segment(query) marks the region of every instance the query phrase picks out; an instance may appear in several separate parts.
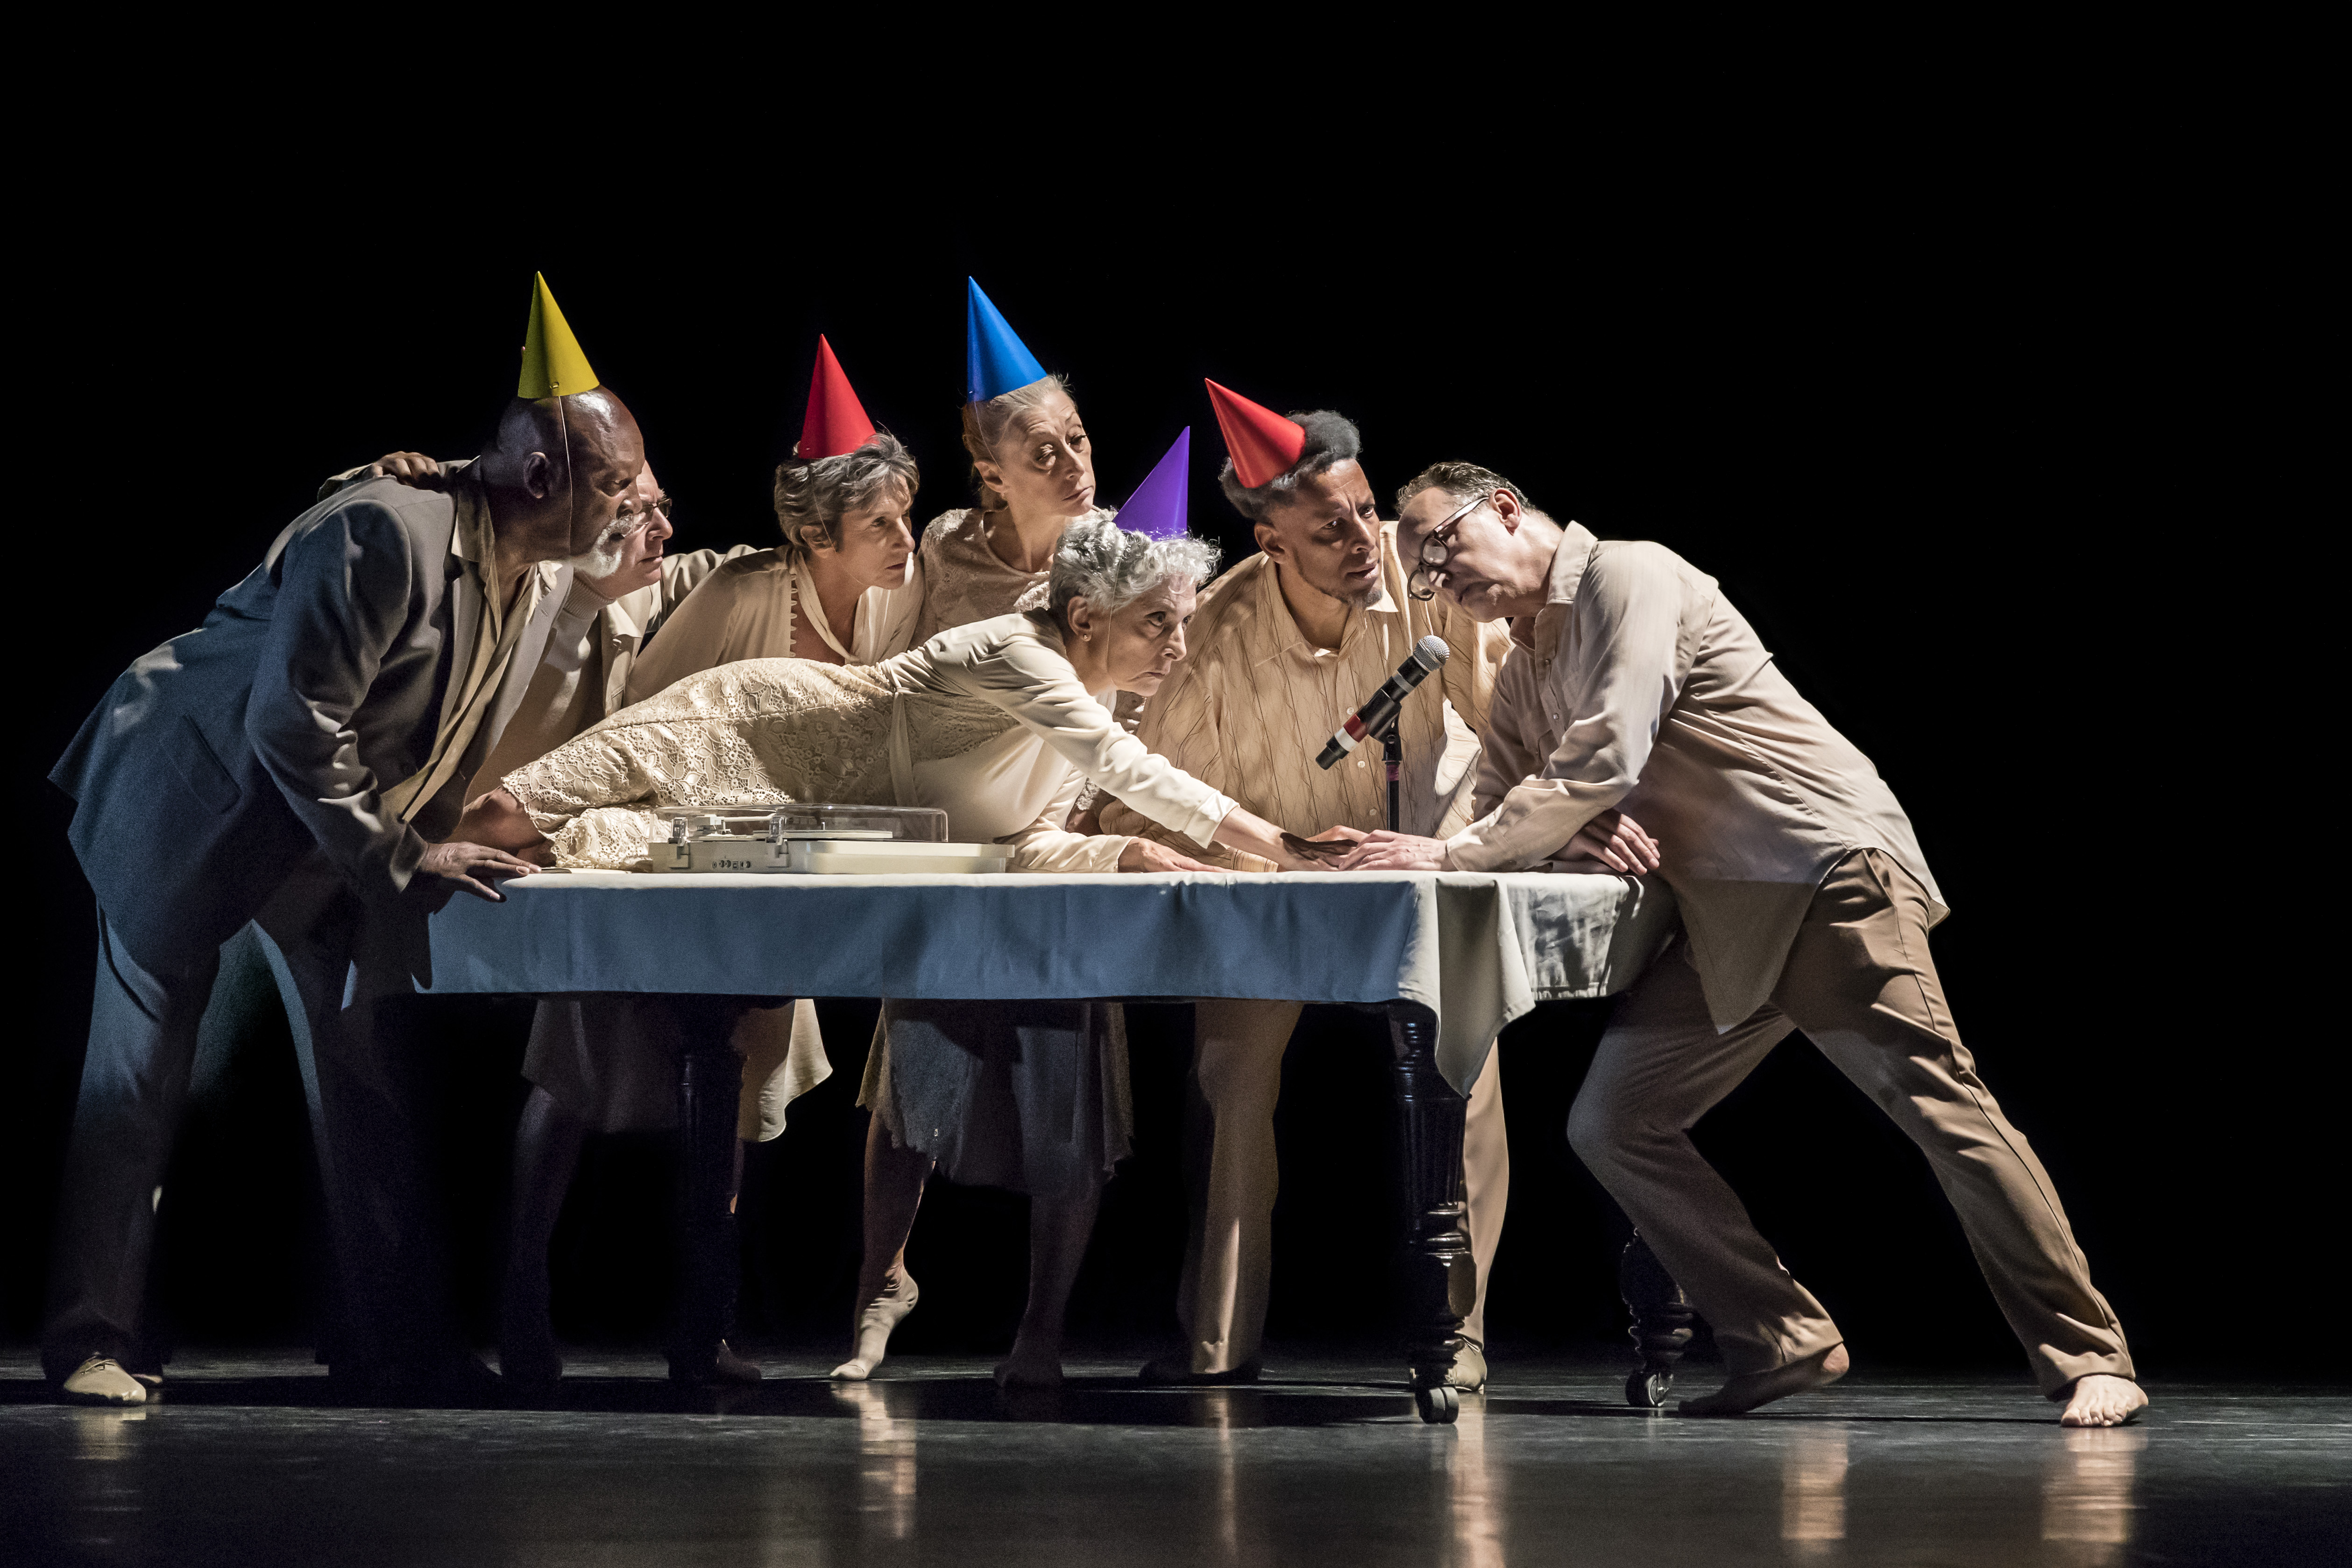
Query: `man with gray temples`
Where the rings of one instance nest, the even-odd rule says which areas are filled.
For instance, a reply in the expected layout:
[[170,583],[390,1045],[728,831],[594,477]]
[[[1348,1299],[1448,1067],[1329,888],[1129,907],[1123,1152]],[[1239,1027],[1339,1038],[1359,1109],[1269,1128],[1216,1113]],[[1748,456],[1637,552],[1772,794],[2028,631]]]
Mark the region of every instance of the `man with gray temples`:
[[1663,953],[1621,1001],[1571,1111],[1569,1140],[1714,1329],[1730,1375],[1723,1389],[1681,1405],[1690,1415],[1735,1414],[1835,1381],[1850,1365],[1841,1334],[1818,1300],[1792,1278],[1686,1131],[1798,1028],[1902,1128],[1926,1154],[2042,1387],[2070,1426],[2117,1426],[2147,1405],[2120,1324],[2092,1280],[2047,1172],[1977,1075],[1943,994],[1927,933],[1948,913],[1905,812],[1872,763],[1796,691],[1715,581],[1657,543],[1601,541],[1579,524],[1556,522],[1502,476],[1467,462],[1435,464],[1400,490],[1400,546],[1415,563],[1410,593],[1442,595],[1481,622],[1509,621],[1514,646],[1496,685],[1472,822],[1444,838],[1374,832],[1342,863],[1345,868],[1505,870],[1529,866],[1612,810],[1638,820],[1653,837],[1687,938]]
[[373,1397],[462,1399],[489,1378],[466,1351],[443,1296],[420,1201],[400,1041],[378,1026],[376,1002],[410,993],[422,963],[424,915],[456,891],[498,901],[497,879],[532,868],[506,852],[441,839],[456,823],[468,785],[528,688],[575,563],[593,575],[617,568],[628,533],[646,520],[622,512],[644,457],[631,413],[595,380],[541,285],[520,387],[479,458],[437,492],[380,478],[337,490],[284,528],[257,569],[221,597],[203,626],[147,653],[119,679],[49,775],[77,804],[69,837],[100,906],[98,982],[58,1216],[42,1359],[61,1395],[83,1403],[139,1405],[157,1377],[131,1374],[156,1209],[222,942],[252,921],[289,1007],[344,1290],[346,1323],[333,1370]]

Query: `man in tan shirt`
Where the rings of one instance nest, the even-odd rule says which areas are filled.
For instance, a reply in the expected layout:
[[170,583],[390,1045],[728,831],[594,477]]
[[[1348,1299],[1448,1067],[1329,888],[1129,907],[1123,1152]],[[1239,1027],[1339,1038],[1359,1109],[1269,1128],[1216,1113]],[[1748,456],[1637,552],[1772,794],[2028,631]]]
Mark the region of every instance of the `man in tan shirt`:
[[[1422,637],[1434,633],[1450,646],[1449,661],[1403,703],[1399,727],[1404,759],[1400,819],[1417,833],[1451,832],[1467,820],[1475,727],[1482,725],[1508,637],[1445,605],[1408,602],[1393,524],[1382,524],[1360,460],[1357,429],[1336,413],[1295,416],[1307,437],[1290,469],[1251,489],[1227,463],[1222,480],[1229,498],[1253,522],[1262,553],[1241,562],[1205,591],[1188,633],[1189,654],[1142,711],[1138,735],[1153,751],[1271,821],[1377,827],[1386,821],[1386,784],[1378,744],[1368,743],[1327,772],[1313,760],[1331,733],[1398,668]],[[1231,1382],[1255,1379],[1266,1305],[1277,1169],[1273,1124],[1283,1054],[1302,1009],[1299,1001],[1203,999],[1196,1003],[1196,1048],[1185,1160],[1192,1175],[1191,1225],[1177,1310],[1190,1346],[1145,1368],[1147,1381]],[[1490,1060],[1470,1097],[1465,1167],[1480,1293],[1465,1331],[1477,1344],[1457,1358],[1456,1377],[1469,1387],[1483,1383],[1483,1295],[1507,1194],[1508,1168],[1497,1070]],[[1114,801],[1102,811],[1103,831],[1155,837],[1192,857],[1236,868],[1271,869],[1265,862],[1177,838]]]
[[1348,868],[1503,869],[1528,866],[1600,818],[1621,835],[1646,829],[1682,910],[1687,939],[1657,960],[1620,1005],[1570,1117],[1569,1139],[1714,1328],[1732,1376],[1721,1392],[1683,1404],[1688,1414],[1733,1413],[1835,1380],[1848,1367],[1841,1335],[1819,1302],[1790,1276],[1685,1131],[1797,1028],[1892,1116],[1925,1152],[2045,1394],[2066,1402],[2067,1425],[2118,1425],[2145,1405],[2119,1322],[2094,1285],[2045,1170],[1977,1076],[1941,991],[1927,933],[1947,913],[1904,811],[1869,761],[1795,690],[1715,581],[1656,543],[1606,542],[1537,510],[1502,477],[1465,462],[1435,465],[1400,492],[1402,547],[1417,562],[1409,592],[1438,594],[1485,623],[1509,617],[1515,647],[1497,685],[1473,822],[1443,839],[1376,833],[1349,858]]

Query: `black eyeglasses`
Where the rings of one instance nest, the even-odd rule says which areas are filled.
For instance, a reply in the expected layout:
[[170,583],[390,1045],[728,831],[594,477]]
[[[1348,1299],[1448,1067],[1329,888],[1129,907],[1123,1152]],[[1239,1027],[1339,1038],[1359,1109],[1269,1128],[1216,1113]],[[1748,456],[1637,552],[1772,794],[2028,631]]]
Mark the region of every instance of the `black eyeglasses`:
[[1462,520],[1489,500],[1483,494],[1463,504],[1423,535],[1417,555],[1417,561],[1407,579],[1407,595],[1419,601],[1431,600],[1445,575],[1444,569],[1450,557],[1451,543]]

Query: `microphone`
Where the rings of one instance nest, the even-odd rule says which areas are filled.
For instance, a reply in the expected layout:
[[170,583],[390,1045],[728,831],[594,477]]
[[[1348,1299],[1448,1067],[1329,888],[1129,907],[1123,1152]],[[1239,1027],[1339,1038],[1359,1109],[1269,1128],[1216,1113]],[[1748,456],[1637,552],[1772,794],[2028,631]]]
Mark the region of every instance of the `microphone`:
[[1420,640],[1410,656],[1391,677],[1331,738],[1317,758],[1318,766],[1327,771],[1365,739],[1385,728],[1396,715],[1404,699],[1448,659],[1450,650],[1444,639],[1432,635]]

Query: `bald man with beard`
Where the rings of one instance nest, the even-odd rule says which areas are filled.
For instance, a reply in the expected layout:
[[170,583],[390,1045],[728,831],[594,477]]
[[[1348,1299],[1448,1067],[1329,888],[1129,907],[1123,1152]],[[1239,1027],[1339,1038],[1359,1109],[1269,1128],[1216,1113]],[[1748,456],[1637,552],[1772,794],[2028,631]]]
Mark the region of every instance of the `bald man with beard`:
[[99,903],[98,986],[58,1219],[43,1361],[61,1396],[75,1402],[134,1405],[160,1378],[131,1374],[161,1184],[184,1104],[197,1034],[226,940],[251,921],[289,1005],[345,1290],[347,1325],[332,1369],[372,1398],[460,1398],[482,1392],[490,1375],[467,1352],[447,1310],[423,1219],[397,1031],[383,1026],[378,1003],[412,992],[426,913],[457,892],[500,901],[496,879],[532,868],[504,851],[442,840],[457,822],[469,783],[525,693],[576,562],[592,574],[619,566],[615,518],[645,460],[637,425],[619,398],[601,388],[564,397],[510,401],[481,458],[438,492],[381,478],[335,491],[285,527],[254,572],[221,597],[203,625],[135,660],[93,712],[49,777],[77,803],[68,836]]

